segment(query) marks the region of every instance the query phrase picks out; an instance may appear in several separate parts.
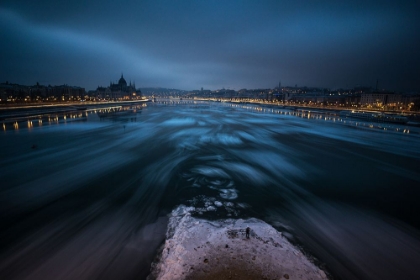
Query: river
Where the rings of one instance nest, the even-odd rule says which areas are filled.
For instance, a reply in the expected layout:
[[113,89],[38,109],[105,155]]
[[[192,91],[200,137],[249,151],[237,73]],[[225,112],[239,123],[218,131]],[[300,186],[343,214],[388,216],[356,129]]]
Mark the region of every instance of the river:
[[168,215],[176,206],[182,204],[195,207],[195,216],[207,219],[256,217],[269,223],[315,259],[316,263],[327,270],[335,279],[420,279],[420,128],[402,125],[373,123],[316,113],[294,111],[259,105],[165,100],[141,106],[105,108],[90,108],[86,111],[45,115],[5,124],[0,134],[0,222],[0,279],[143,279],[147,276],[158,249],[164,240]]

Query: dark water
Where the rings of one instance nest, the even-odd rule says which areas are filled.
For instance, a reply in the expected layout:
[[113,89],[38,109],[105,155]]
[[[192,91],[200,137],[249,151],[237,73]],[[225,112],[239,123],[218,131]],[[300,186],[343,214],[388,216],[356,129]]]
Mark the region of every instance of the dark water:
[[256,217],[267,221],[312,255],[337,279],[420,279],[420,167],[420,136],[418,128],[386,124],[368,123],[313,113],[301,113],[258,106],[218,103],[169,101],[149,104],[145,107],[122,111],[118,108],[44,116],[41,122],[36,119],[5,124],[0,135],[1,152],[0,199],[1,226],[0,243],[0,279],[144,279],[148,273],[157,249],[164,240],[168,212],[180,204],[196,207],[196,215],[207,219],[224,218]]

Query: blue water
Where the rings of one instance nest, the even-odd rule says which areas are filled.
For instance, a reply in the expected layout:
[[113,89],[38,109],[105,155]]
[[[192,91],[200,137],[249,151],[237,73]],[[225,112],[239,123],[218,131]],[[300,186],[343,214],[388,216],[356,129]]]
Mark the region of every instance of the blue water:
[[22,120],[17,123],[5,123],[0,134],[0,211],[1,215],[0,252],[0,279],[145,279],[164,237],[168,213],[179,204],[194,207],[196,216],[209,219],[256,217],[268,222],[311,255],[337,279],[415,279],[420,277],[420,203],[420,139],[419,128],[401,125],[372,123],[314,113],[292,111],[255,105],[167,100],[136,107],[92,108],[86,111],[58,114]]

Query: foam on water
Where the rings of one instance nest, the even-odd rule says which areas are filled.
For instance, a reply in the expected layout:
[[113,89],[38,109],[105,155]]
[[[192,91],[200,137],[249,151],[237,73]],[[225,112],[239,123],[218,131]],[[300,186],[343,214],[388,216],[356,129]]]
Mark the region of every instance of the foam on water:
[[196,122],[196,120],[192,118],[173,118],[169,120],[167,120],[161,123],[161,125],[166,126],[183,126],[194,125]]
[[225,198],[223,199],[233,200],[237,198],[238,198],[238,194],[237,190],[233,189],[219,189],[220,193],[220,197]]
[[228,146],[239,145],[243,143],[240,139],[241,138],[236,137],[236,136],[223,133],[217,133],[214,135],[202,135],[200,138],[200,143],[204,144],[208,143],[215,144],[224,145]]
[[232,163],[222,162],[224,163],[214,163],[219,166],[220,166],[224,169],[228,170],[233,173],[244,181],[248,181],[255,184],[258,186],[262,185],[269,181],[268,177],[260,171],[254,168],[250,165],[245,164],[236,162]]
[[219,168],[206,166],[197,166],[192,169],[191,168],[191,172],[202,175],[212,177],[221,178],[225,178],[229,179],[230,177],[224,170]]

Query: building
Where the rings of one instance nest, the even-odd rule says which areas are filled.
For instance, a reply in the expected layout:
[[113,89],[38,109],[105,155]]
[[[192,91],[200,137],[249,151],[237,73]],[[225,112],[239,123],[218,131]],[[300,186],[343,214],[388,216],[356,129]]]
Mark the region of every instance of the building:
[[375,108],[395,108],[395,109],[400,107],[402,103],[402,96],[401,94],[391,93],[382,93],[374,92],[372,93],[362,93],[361,96],[360,102],[362,106],[370,107]]
[[79,101],[84,99],[86,94],[85,89],[80,87],[66,85],[66,84],[58,86],[50,86],[52,85],[45,86],[38,83],[32,86],[28,86],[11,83],[8,82],[4,83],[0,83],[0,102],[4,103],[13,102],[17,103],[51,101]]
[[127,84],[126,80],[124,78],[122,74],[117,83],[110,82],[109,87],[104,87],[98,86],[95,94],[97,98],[109,100],[126,100],[141,99],[141,90],[136,90],[135,83],[131,83]]

